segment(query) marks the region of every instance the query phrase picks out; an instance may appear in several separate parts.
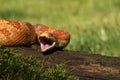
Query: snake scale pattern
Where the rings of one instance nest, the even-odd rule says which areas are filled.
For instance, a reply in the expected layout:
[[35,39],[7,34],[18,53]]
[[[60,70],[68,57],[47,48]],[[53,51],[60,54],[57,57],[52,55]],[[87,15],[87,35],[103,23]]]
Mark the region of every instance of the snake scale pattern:
[[70,34],[67,32],[63,30],[59,30],[57,29],[51,28],[47,26],[40,24],[33,25],[27,22],[22,22],[12,21],[4,20],[0,20],[0,45],[7,46],[28,46],[36,44],[40,46],[41,53],[42,52],[44,52],[57,48],[55,49],[59,48],[63,48],[69,43],[70,39]]

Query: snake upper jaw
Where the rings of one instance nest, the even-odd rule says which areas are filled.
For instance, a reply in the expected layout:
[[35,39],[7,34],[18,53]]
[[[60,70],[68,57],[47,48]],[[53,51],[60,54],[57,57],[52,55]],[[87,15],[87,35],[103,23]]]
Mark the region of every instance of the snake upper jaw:
[[39,37],[39,42],[41,50],[41,52],[46,52],[55,48],[57,41],[54,35],[51,34],[46,32],[43,32]]

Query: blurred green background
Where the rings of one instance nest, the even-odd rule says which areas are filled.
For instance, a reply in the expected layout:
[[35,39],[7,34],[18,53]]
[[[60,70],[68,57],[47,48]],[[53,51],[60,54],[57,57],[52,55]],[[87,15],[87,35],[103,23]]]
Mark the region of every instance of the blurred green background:
[[61,29],[68,31],[71,35],[71,39],[70,44],[64,49],[71,50],[87,51],[89,52],[96,53],[109,56],[120,56],[120,22],[119,24],[120,18],[120,0],[0,0],[0,18],[2,19],[18,21],[23,22],[31,22],[32,24],[41,23],[49,26],[54,28]]

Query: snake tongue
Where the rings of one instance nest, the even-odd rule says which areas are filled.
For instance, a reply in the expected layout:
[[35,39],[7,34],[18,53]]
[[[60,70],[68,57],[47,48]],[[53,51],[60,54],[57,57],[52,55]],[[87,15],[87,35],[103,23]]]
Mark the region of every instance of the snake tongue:
[[56,42],[51,39],[44,37],[40,37],[40,40],[41,52],[45,52],[49,50],[53,49],[56,43]]

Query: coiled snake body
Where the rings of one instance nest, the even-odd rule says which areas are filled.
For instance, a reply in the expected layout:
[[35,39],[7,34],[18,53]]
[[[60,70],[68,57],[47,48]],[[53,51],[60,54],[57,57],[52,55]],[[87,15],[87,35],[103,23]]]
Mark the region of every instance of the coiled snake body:
[[55,48],[62,48],[64,47],[69,43],[70,39],[70,35],[69,33],[62,30],[59,30],[48,27],[44,25],[40,24],[33,25],[29,23],[16,22],[14,21],[0,20],[0,45],[9,46],[27,46],[31,45],[36,44],[40,45],[40,48],[41,52],[45,52],[49,50],[51,50]]

